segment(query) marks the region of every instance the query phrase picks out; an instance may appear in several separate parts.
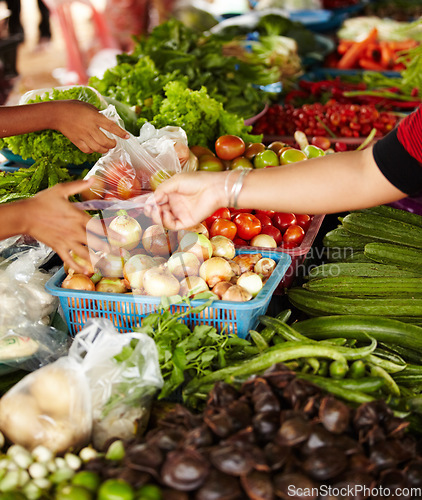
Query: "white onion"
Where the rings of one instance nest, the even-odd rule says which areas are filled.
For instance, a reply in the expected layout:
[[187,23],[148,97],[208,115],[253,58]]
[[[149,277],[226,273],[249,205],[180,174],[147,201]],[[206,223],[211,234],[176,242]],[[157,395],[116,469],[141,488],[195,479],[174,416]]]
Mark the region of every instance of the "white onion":
[[128,251],[124,249],[119,249],[117,254],[113,253],[103,254],[97,263],[97,266],[96,266],[103,276],[107,277],[116,278],[123,278],[123,268],[125,264],[129,259],[130,255]]
[[189,276],[185,278],[180,282],[180,295],[184,296],[193,297],[198,294],[209,291],[209,288],[207,284],[201,277],[197,276]]
[[255,253],[257,254],[241,254],[234,257],[233,260],[235,262],[240,266],[241,273],[253,270],[255,265],[262,257],[263,256],[259,253]]
[[[79,256],[72,251],[71,250],[70,254],[73,260],[78,264],[85,268],[86,272],[82,273],[90,278],[95,274],[94,266],[98,258],[94,252],[90,251],[90,257],[91,257],[90,261]],[[64,263],[64,269],[67,274],[71,274],[75,273],[74,269],[70,267],[67,263]]]
[[277,248],[277,244],[274,238],[269,235],[265,234],[259,234],[257,235],[251,239],[250,244],[252,246],[270,248]]
[[212,289],[211,291],[214,293],[221,299],[225,292],[234,284],[228,281],[221,281],[217,283],[216,283]]
[[252,299],[252,295],[245,289],[242,287],[238,285],[234,285],[227,289],[227,291],[222,295],[222,300],[241,302],[247,301]]
[[167,263],[167,267],[170,272],[178,279],[182,279],[188,276],[193,276],[198,275],[199,269],[201,264],[199,260],[196,255],[190,252],[176,252],[168,259]]
[[142,239],[142,244],[145,250],[154,256],[161,256],[167,258],[171,255],[176,245],[177,236],[175,232],[169,231],[164,228],[160,225],[154,224],[145,229]]
[[246,290],[254,297],[259,293],[263,286],[262,280],[260,276],[254,272],[250,271],[247,271],[240,276],[237,281],[237,285],[240,286]]
[[179,281],[163,266],[159,266],[147,270],[144,275],[143,282],[145,291],[148,295],[155,296],[171,296],[179,293],[180,285]]
[[108,238],[110,244],[113,246],[130,250],[135,248],[140,243],[142,235],[142,228],[136,219],[126,214],[122,214],[114,218],[110,223],[109,228],[120,235],[124,241],[120,241],[111,237]]
[[74,274],[69,274],[63,281],[61,287],[67,289],[79,290],[90,291],[95,291],[95,286],[92,280],[88,276],[81,274],[76,273]]
[[127,289],[124,283],[124,280],[117,278],[111,278],[107,277],[101,279],[97,284],[95,288],[96,291],[106,293],[123,293],[127,291]]
[[208,238],[204,234],[192,232],[187,232],[180,241],[179,245],[180,251],[186,252],[190,252],[195,254],[201,262],[205,261],[212,256],[212,246]]
[[195,226],[182,230],[179,230],[177,234],[178,242],[180,242],[183,237],[188,233],[191,232],[203,234],[208,238],[209,238],[209,232],[205,224],[201,223],[200,223]]
[[231,267],[228,261],[221,257],[211,257],[211,258],[203,262],[200,267],[199,272],[200,277],[204,279],[210,288],[220,281],[229,281],[232,276],[232,272]]
[[236,253],[235,250],[235,246],[232,240],[222,235],[216,235],[210,239],[212,246],[212,255],[214,256],[223,257],[227,259],[233,259]]
[[123,270],[124,277],[127,281],[132,289],[143,289],[143,278],[146,271],[151,268],[157,266],[157,264],[153,258],[147,255],[138,254],[131,257],[125,264]]
[[255,265],[254,268],[254,272],[258,274],[264,279],[268,278],[271,275],[275,268],[277,264],[275,260],[267,257],[268,258],[263,258],[258,261]]

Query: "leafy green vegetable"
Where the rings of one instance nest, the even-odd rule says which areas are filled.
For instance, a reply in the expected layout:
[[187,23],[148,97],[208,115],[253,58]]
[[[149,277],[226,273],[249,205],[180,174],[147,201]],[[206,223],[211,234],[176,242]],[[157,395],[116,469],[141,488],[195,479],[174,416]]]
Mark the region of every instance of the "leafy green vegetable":
[[102,79],[92,78],[89,83],[102,94],[132,105],[139,106],[142,117],[150,121],[153,114],[152,105],[157,105],[157,100],[164,97],[164,88],[168,82],[182,79],[190,89],[199,91],[202,87],[206,87],[208,95],[222,103],[226,110],[237,114],[243,118],[251,116],[261,111],[268,98],[267,94],[256,86],[256,74],[265,75],[270,84],[278,80],[272,79],[277,76],[260,61],[243,61],[235,57],[224,54],[225,41],[216,35],[211,34],[203,35],[189,28],[174,18],[156,27],[148,36],[138,38],[132,53],[119,55],[117,66],[106,71]]
[[[259,140],[261,137],[249,135],[249,131],[253,127],[246,127],[242,118],[225,111],[221,103],[210,97],[203,86],[199,91],[189,90],[183,81],[171,81],[165,87],[166,98],[161,101],[158,109],[151,122],[157,128],[169,125],[182,127],[185,131],[191,145],[211,146],[216,137],[226,134],[240,135],[244,140]],[[147,119],[141,118],[139,122],[140,127]]]
[[[232,363],[240,357],[244,359],[256,354],[258,350],[247,340],[218,333],[215,327],[206,324],[195,326],[192,331],[187,325],[182,322],[183,318],[189,314],[199,313],[211,304],[211,299],[200,306],[189,308],[180,312],[172,312],[170,307],[165,307],[158,312],[150,314],[143,320],[142,327],[135,330],[148,334],[154,339],[157,347],[159,363],[164,381],[164,385],[158,399],[167,397],[171,394],[188,380],[197,377],[201,377],[211,373],[216,369],[223,368],[228,363]],[[185,300],[189,306],[189,301]]]

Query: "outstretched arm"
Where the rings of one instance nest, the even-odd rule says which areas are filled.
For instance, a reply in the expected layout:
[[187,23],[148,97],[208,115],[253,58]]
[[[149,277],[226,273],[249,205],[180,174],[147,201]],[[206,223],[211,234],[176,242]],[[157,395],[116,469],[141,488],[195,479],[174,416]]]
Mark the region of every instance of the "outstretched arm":
[[[394,201],[402,198],[407,195],[392,185],[380,171],[374,159],[371,147],[364,150],[333,154],[284,166],[252,170],[244,179],[243,187],[238,198],[238,208],[267,209],[285,212],[318,214],[323,213],[333,213],[367,207]],[[179,229],[195,225],[210,215],[219,207],[228,206],[230,193],[238,173],[226,172],[200,172],[179,174],[160,184],[147,206],[147,213],[170,229]]]
[[114,122],[101,114],[95,106],[78,100],[61,100],[57,101],[48,101],[39,103],[14,106],[0,106],[0,137],[4,137],[48,129],[58,130],[70,139],[72,143],[85,153],[90,153],[94,152],[105,153],[116,145],[115,140],[108,137],[99,129],[101,128],[123,138],[128,138],[129,134]]
[[86,270],[73,260],[70,254],[71,250],[77,255],[85,259],[90,260],[87,244],[93,249],[105,251],[108,249],[108,244],[96,235],[105,235],[100,221],[93,219],[86,213],[76,208],[68,201],[68,197],[89,188],[93,181],[93,178],[86,181],[82,180],[60,184],[38,193],[34,197],[0,206],[0,217],[2,221],[0,225],[0,239],[20,234],[28,234],[47,245],[57,252],[63,261],[78,272],[84,273]]

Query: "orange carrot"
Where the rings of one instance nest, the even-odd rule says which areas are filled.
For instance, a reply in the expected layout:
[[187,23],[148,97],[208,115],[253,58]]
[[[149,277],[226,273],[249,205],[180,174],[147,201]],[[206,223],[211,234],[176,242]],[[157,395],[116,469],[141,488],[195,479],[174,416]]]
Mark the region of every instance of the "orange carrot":
[[377,39],[378,32],[376,28],[372,28],[367,37],[363,40],[359,42],[356,42],[344,53],[337,66],[340,69],[352,69],[355,65],[357,61],[367,47]]
[[409,40],[397,41],[392,41],[388,42],[388,45],[391,51],[398,51],[407,50],[412,48],[419,44],[418,43],[418,42],[412,39],[407,39]]
[[380,62],[384,69],[390,69],[393,64],[394,57],[387,43],[385,42],[380,41],[379,46],[381,58]]
[[338,45],[337,50],[338,54],[344,54],[350,47],[354,42],[349,40],[341,40]]
[[360,67],[363,69],[373,71],[385,71],[386,68],[381,64],[373,60],[374,59],[360,58],[358,62]]

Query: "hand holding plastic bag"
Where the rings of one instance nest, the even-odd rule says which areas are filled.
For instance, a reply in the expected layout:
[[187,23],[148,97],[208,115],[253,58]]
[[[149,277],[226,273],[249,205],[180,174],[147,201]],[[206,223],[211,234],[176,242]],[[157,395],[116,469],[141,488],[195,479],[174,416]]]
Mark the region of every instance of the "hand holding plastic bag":
[[[197,158],[189,152],[186,134],[180,127],[165,127],[157,129],[149,123],[145,123],[141,129],[139,137],[132,135],[126,140],[107,133],[116,140],[116,146],[97,161],[86,177],[96,176],[96,182],[89,192],[84,194],[84,200],[97,199],[118,199],[123,200],[138,196],[144,192],[154,190],[160,182],[171,176],[184,170],[195,170],[197,165]],[[110,105],[102,114],[115,121],[119,119],[115,108]]]
[[87,443],[92,435],[93,443],[99,448],[103,447],[107,440],[114,437],[129,439],[134,436],[139,422],[145,424],[149,414],[149,407],[153,395],[163,384],[154,341],[145,334],[137,333],[119,334],[109,320],[96,318],[90,321],[75,338],[68,355],[26,376],[0,399],[0,430],[14,443],[22,445],[31,450],[42,443],[56,453],[62,453],[69,449],[76,449]]

